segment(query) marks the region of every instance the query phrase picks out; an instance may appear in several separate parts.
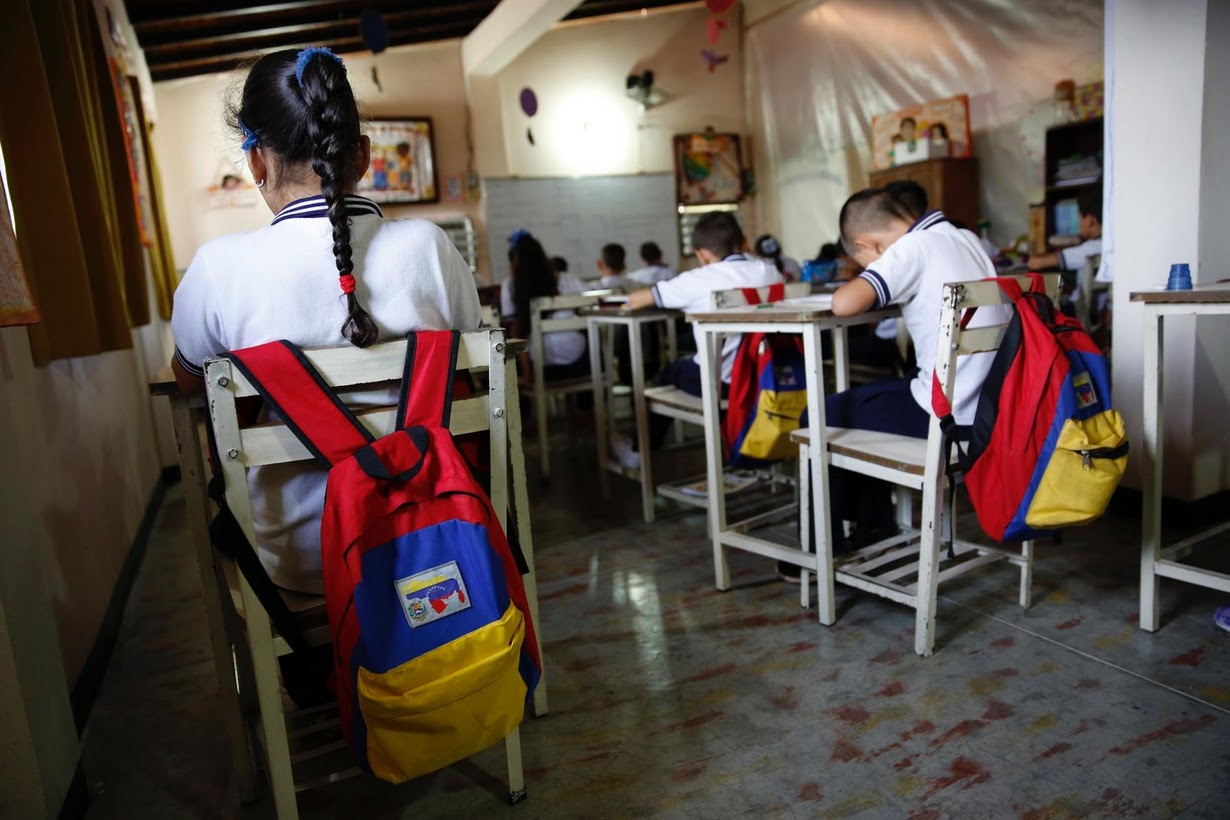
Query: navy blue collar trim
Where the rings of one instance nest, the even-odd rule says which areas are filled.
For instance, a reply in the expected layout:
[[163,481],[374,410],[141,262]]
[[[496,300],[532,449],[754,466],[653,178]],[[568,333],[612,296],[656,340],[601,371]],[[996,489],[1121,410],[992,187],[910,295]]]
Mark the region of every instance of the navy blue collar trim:
[[[287,219],[327,217],[328,213],[323,195],[304,198],[291,202],[278,212],[272,223],[275,225]],[[345,199],[347,216],[368,215],[383,217],[383,213],[376,203],[364,197],[355,195],[347,195]]]
[[920,230],[924,230],[934,226],[948,221],[942,211],[938,210],[932,210],[924,215],[914,222],[909,229],[909,232]]
[[723,262],[732,261],[746,261],[748,258],[744,253],[740,252],[729,255],[722,260]]

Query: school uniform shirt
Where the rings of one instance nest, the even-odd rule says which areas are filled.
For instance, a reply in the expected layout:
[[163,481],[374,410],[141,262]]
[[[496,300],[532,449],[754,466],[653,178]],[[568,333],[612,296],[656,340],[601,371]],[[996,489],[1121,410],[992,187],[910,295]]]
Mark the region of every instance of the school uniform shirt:
[[[545,366],[573,364],[587,353],[587,344],[586,335],[579,331],[556,331],[544,335],[543,342]],[[516,312],[512,280],[510,276],[502,282],[500,296],[502,316],[509,321],[514,320]],[[584,293],[587,289],[581,279],[570,273],[562,273],[557,278],[557,287],[560,295],[576,295]],[[557,310],[550,314],[551,319],[567,318],[576,314],[572,310]]]
[[790,281],[800,281],[802,276],[802,268],[799,262],[794,258],[782,256],[782,274]]
[[675,277],[676,273],[674,269],[665,265],[650,265],[627,274],[627,279],[639,285],[651,286],[659,282],[666,281]]
[[1085,241],[1075,246],[1061,250],[1059,254],[1061,268],[1068,271],[1080,270],[1090,256],[1102,254],[1102,238],[1096,237]]
[[621,274],[609,274],[599,277],[598,283],[601,289],[610,289],[627,291],[635,287],[635,283],[631,282],[627,277]]
[[[184,370],[201,376],[204,358],[284,338],[304,348],[346,345],[340,331],[348,316],[332,249],[332,230],[322,197],[316,196],[289,203],[267,227],[210,241],[199,249],[175,293],[172,326],[176,344],[175,357]],[[420,219],[385,220],[378,206],[364,197],[348,196],[345,203],[350,217],[356,294],[379,328],[381,340],[393,340],[414,330],[479,328],[481,311],[474,279],[468,266],[439,226]],[[320,518],[323,508],[326,472],[315,464],[303,462],[254,468],[247,472],[259,555],[275,584],[315,595],[323,592],[320,557]],[[346,402],[359,407],[397,404],[395,385],[345,393]]]
[[[734,254],[721,261],[685,272],[669,280],[657,283],[652,290],[654,301],[658,307],[681,310],[685,312],[703,312],[711,309],[711,294],[716,291],[747,287],[760,287],[783,282],[783,278],[772,262],[761,258],[742,254]],[[726,337],[722,350],[721,379],[729,384],[735,356],[742,336],[735,335]],[[703,343],[702,331],[697,325],[693,327],[698,351]]]
[[[931,387],[941,310],[942,287],[945,283],[993,278],[996,271],[974,233],[954,227],[940,211],[932,211],[921,218],[859,277],[871,284],[876,294],[876,309],[899,304],[909,333],[914,343],[919,373],[910,384],[912,397],[922,409],[931,413]],[[988,352],[958,357],[953,406],[955,419],[960,424],[972,424],[980,391],[995,354]],[[1008,322],[1011,310],[1006,306],[978,309],[971,323],[974,327]]]

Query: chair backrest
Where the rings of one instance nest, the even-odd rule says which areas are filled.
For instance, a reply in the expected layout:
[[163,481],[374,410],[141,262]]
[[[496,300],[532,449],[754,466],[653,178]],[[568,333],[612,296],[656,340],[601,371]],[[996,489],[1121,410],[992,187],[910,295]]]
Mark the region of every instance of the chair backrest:
[[[258,466],[313,460],[313,456],[283,422],[276,420],[242,426],[235,407],[238,399],[259,395],[250,382],[227,358],[206,359],[206,387],[212,425],[216,438],[226,490],[227,503],[251,542],[255,542],[245,469]],[[511,360],[506,361],[504,330],[499,328],[462,333],[455,372],[486,372],[489,390],[453,402],[448,428],[456,435],[488,430],[491,447],[491,500],[503,526],[508,503],[508,395],[505,388],[510,382]],[[303,351],[306,357],[327,384],[339,392],[376,383],[401,381],[407,342],[403,340],[360,349],[351,345]],[[392,406],[355,411],[356,418],[377,437],[393,432],[397,408]]]
[[[749,302],[742,288],[731,289],[714,291],[711,296],[711,308],[716,309],[745,306]],[[788,299],[804,297],[811,294],[811,284],[807,282],[793,282],[784,284],[784,294],[783,298]],[[772,286],[762,286],[755,289],[759,297],[759,303],[770,302]]]
[[[999,285],[997,280],[949,283],[943,286],[942,309],[936,347],[936,375],[946,396],[952,399],[958,357],[983,352],[997,351],[1008,329],[1008,323],[962,328],[961,321],[966,310],[1003,305],[1011,305],[1012,301]],[[1047,295],[1053,301],[1057,300],[1061,278],[1059,274],[1045,274],[1044,279]],[[1013,278],[1025,291],[1030,288],[1029,276],[1017,275],[998,279]],[[943,350],[947,355],[939,355]]]
[[480,305],[481,320],[483,328],[491,328],[500,327],[502,324],[498,305],[491,304]]

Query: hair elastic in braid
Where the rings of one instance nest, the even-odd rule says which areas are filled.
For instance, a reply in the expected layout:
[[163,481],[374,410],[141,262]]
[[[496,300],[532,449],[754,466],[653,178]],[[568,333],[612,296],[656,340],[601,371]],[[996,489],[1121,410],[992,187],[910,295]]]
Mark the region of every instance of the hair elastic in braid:
[[260,138],[245,124],[241,118],[237,118],[238,125],[244,137],[242,145],[242,150],[246,152],[260,145]]
[[340,276],[339,279],[342,292],[348,295],[354,293],[356,286],[356,282],[355,277],[351,274],[347,273]]
[[306,68],[311,59],[316,56],[328,57],[334,60],[345,69],[343,59],[328,48],[320,46],[311,46],[300,51],[296,57],[295,74],[298,83],[301,87],[303,83],[303,75]]

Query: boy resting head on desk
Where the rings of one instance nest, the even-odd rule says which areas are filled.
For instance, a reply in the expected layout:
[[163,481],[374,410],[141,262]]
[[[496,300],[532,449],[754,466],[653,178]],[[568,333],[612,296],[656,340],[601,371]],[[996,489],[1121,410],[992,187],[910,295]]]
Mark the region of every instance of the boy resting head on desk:
[[606,289],[628,290],[636,287],[635,283],[629,281],[626,277],[626,252],[623,246],[617,243],[608,243],[602,247],[600,256],[595,265],[600,275],[600,287]]
[[[995,269],[974,233],[952,226],[940,211],[931,211],[917,218],[900,199],[881,189],[866,189],[849,197],[840,214],[841,241],[850,254],[866,270],[834,293],[832,308],[836,315],[849,316],[898,304],[916,348],[918,370],[913,374],[857,387],[826,397],[826,425],[926,438],[929,432],[932,372],[935,366],[943,284],[995,277]],[[831,483],[835,533],[839,536],[841,519],[857,521],[855,544],[870,544],[894,531],[889,485],[841,470],[832,470]],[[973,420],[979,393],[995,354],[982,353],[958,359],[953,406],[957,423],[968,424]],[[1011,318],[1007,307],[979,309],[971,326],[1002,324]]]

